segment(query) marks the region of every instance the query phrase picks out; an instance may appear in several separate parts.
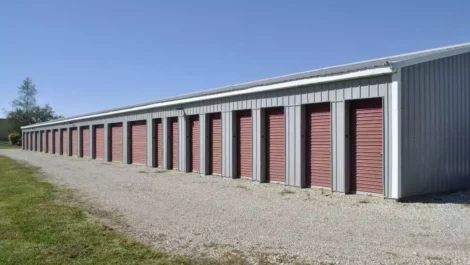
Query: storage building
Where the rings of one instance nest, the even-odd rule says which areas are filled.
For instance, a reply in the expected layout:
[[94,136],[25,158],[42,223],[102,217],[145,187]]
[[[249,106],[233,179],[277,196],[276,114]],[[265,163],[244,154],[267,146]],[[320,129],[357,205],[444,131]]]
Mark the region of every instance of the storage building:
[[341,193],[368,193],[396,199],[416,195],[457,190],[470,187],[470,63],[470,43],[452,46],[300,73],[215,89],[142,104],[81,115],[22,127],[24,149],[58,155],[72,156],[190,172],[233,178],[248,178],[254,181],[276,183],[303,188],[322,188]]

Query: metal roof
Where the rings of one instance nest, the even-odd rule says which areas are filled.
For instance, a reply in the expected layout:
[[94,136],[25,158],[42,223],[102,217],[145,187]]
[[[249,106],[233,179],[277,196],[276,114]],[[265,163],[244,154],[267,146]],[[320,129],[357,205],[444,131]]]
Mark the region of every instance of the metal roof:
[[[435,59],[435,56],[451,56],[454,54],[446,55],[450,52],[457,54],[468,52],[470,51],[470,43],[454,45],[439,48],[404,54],[386,57],[370,60],[319,69],[260,80],[206,90],[158,100],[154,101],[94,112],[81,115],[53,120],[55,122],[66,121],[83,117],[84,120],[88,116],[110,112],[124,110],[153,104],[185,99],[196,97],[212,95],[227,92],[242,90],[255,87],[275,84],[309,78],[335,75],[388,66],[394,69],[401,67]],[[34,124],[34,127],[44,125],[52,121]],[[31,125],[21,127],[30,127]]]

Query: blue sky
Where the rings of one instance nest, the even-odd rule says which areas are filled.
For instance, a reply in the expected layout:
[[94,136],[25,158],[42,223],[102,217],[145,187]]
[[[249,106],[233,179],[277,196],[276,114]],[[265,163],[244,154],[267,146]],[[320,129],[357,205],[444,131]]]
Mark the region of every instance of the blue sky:
[[190,92],[324,67],[470,41],[470,1],[329,1],[297,0],[293,1],[259,0],[218,1],[214,0],[185,1],[179,0],[167,1],[55,0],[30,1],[16,0],[0,2],[0,108],[10,109],[10,103],[16,96],[16,89],[25,77],[32,77],[39,91],[38,104],[48,103],[61,115],[68,116],[159,99]]

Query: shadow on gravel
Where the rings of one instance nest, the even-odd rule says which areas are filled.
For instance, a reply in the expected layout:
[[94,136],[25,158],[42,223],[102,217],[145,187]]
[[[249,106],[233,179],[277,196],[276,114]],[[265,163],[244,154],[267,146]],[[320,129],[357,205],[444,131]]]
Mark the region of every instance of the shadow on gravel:
[[443,193],[428,195],[419,196],[406,198],[400,200],[400,202],[405,203],[415,203],[438,204],[461,204],[470,208],[470,189],[455,192]]

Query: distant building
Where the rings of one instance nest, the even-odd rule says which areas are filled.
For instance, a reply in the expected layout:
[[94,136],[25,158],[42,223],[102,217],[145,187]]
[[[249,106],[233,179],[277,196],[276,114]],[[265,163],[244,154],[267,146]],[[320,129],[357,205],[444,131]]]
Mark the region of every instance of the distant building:
[[8,141],[8,126],[7,119],[1,118],[0,119],[0,142],[3,141]]

